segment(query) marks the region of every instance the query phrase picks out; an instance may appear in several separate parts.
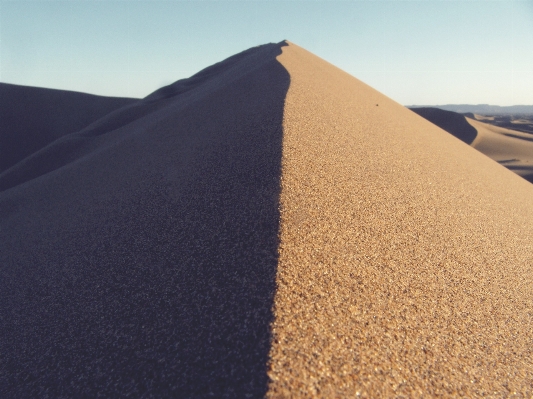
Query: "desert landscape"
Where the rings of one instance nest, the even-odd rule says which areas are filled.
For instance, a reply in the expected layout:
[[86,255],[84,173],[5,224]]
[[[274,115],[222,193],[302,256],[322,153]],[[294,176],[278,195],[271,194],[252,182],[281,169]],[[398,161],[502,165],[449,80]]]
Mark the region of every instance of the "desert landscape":
[[339,398],[505,397],[528,398],[533,394],[533,185],[524,179],[532,177],[533,143],[527,130],[531,120],[523,116],[508,122],[522,130],[498,125],[499,117],[410,110],[333,65],[290,41],[252,47],[140,99],[104,97],[14,85],[0,85],[0,246],[0,396],[18,398],[100,397]]
[[[529,114],[484,115],[469,113],[462,114],[437,108],[422,107],[410,109],[453,135],[525,179],[533,184],[533,115]],[[511,125],[511,129],[504,127]]]
[[499,127],[506,128],[520,132],[533,134],[533,113],[524,113],[502,114],[470,114],[472,113],[464,115],[470,118]]

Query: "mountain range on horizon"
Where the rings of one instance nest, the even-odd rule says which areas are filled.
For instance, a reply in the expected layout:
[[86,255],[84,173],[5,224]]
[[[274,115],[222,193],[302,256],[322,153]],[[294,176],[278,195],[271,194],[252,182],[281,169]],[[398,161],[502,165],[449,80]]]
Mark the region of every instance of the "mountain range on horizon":
[[459,113],[474,113],[495,115],[506,114],[533,114],[533,105],[523,105],[503,106],[484,104],[447,104],[443,105],[407,105],[406,108],[426,108],[431,107]]
[[533,185],[472,147],[482,135],[485,150],[501,144],[484,125],[471,125],[477,131],[471,146],[331,64],[289,41],[253,47],[139,99],[124,99],[0,84],[0,309],[0,397],[251,397],[501,397],[533,394],[533,322]]

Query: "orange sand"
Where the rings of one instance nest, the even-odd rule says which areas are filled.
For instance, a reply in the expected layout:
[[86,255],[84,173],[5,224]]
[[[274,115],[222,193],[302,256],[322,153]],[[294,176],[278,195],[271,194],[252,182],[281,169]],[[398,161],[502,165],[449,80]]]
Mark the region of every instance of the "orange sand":
[[422,397],[453,396],[530,397],[533,391],[533,186],[465,144],[356,79],[292,43],[278,59],[290,73],[291,82],[285,104],[282,173],[280,248],[270,366],[269,397]]

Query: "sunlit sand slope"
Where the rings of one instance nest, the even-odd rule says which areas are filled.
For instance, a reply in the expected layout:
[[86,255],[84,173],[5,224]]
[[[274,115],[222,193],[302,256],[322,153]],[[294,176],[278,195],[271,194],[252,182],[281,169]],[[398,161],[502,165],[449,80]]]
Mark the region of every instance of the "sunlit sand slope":
[[278,59],[289,72],[291,81],[284,108],[280,240],[269,377],[269,397],[394,397],[481,396],[504,397],[514,394],[530,397],[533,384],[533,186],[467,145],[335,67],[292,43]]

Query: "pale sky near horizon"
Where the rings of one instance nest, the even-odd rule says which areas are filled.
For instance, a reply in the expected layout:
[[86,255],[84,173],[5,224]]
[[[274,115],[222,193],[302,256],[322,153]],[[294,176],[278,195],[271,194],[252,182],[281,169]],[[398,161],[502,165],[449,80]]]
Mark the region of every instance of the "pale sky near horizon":
[[471,104],[485,103],[499,105],[533,104],[533,0],[449,0],[269,1],[89,0],[58,1],[54,0],[0,0],[0,82],[72,90],[111,96],[143,97],[162,86],[189,76],[214,63],[253,46],[287,39],[323,58],[404,105]]

